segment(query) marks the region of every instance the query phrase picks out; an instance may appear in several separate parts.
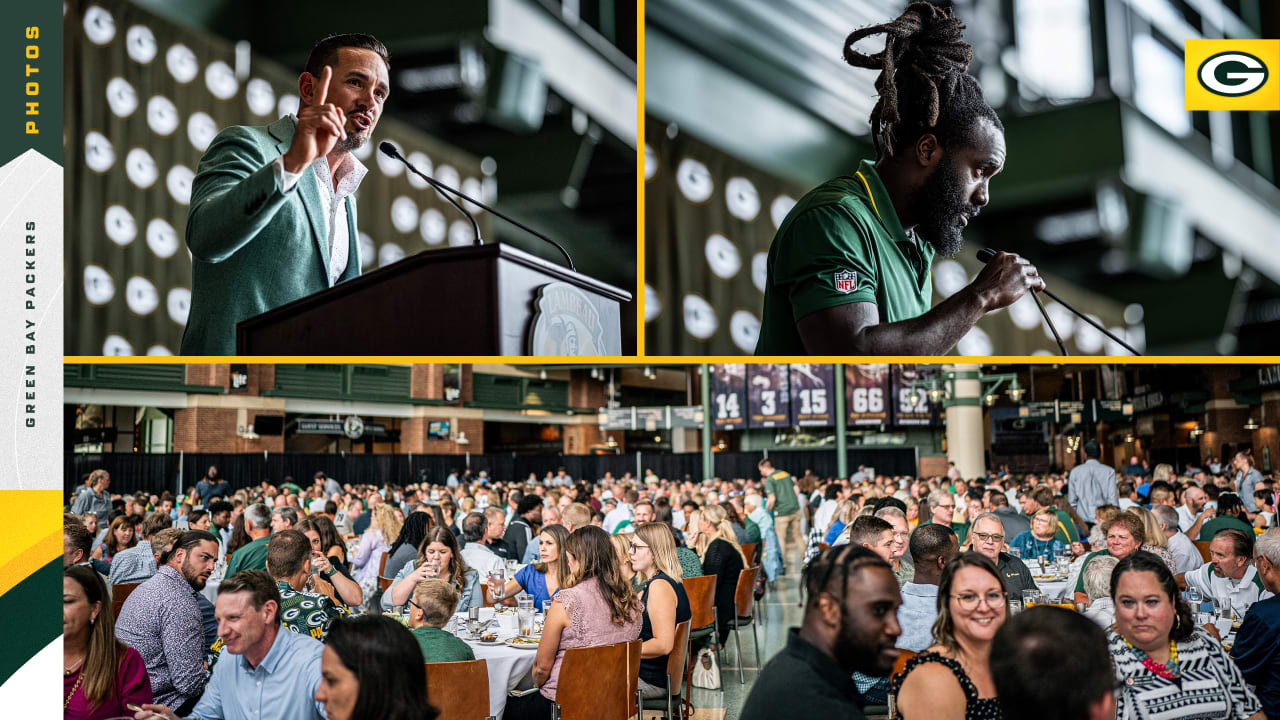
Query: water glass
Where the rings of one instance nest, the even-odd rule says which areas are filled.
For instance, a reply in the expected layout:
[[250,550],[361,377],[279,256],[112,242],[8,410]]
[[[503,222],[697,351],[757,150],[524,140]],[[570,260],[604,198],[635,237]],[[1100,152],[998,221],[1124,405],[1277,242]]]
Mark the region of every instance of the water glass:
[[549,610],[553,601],[549,599],[542,602],[542,611],[544,618],[549,614]]
[[520,636],[527,637],[533,635],[534,625],[534,612],[531,604],[527,607],[519,607],[517,611],[517,615],[519,627],[518,631]]
[[505,596],[505,574],[501,568],[497,568],[489,572],[489,583],[492,588],[492,593],[495,600],[502,600]]
[[1009,616],[1015,615],[1021,612],[1023,608],[1022,602],[1020,600],[1010,597],[1007,603]]

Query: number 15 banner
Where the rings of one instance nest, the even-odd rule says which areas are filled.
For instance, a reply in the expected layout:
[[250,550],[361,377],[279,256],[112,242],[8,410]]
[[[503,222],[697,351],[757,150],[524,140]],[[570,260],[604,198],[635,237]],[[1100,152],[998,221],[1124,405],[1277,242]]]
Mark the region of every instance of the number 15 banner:
[[849,426],[862,426],[887,424],[889,420],[889,403],[891,396],[891,373],[889,364],[850,364],[845,366]]
[[789,408],[789,383],[788,364],[750,364],[748,368],[749,426],[753,428],[768,428],[792,425]]
[[834,425],[834,367],[830,364],[791,364],[790,369],[790,388],[793,424],[802,427],[829,427]]

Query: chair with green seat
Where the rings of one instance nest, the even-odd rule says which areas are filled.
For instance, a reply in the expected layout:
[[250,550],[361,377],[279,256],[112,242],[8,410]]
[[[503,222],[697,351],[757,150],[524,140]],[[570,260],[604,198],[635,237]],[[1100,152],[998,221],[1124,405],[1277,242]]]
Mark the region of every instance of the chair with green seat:
[[676,631],[671,652],[668,656],[667,669],[667,692],[666,697],[642,699],[642,709],[663,711],[667,720],[675,720],[680,716],[678,710],[681,706],[685,686],[684,673],[688,656],[691,620],[687,620],[676,625]]

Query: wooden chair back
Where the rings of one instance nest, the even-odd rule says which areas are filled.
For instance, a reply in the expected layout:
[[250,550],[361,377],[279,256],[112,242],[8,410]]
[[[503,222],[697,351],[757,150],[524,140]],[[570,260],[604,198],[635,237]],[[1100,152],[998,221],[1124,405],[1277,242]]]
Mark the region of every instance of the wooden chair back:
[[123,605],[125,601],[131,593],[139,587],[141,583],[125,583],[111,586],[112,605],[113,617],[118,618]]
[[1213,623],[1208,623],[1201,627],[1209,633],[1215,638],[1221,641],[1221,637],[1219,631]]
[[489,715],[488,679],[487,664],[484,659],[468,661],[425,663],[428,702],[440,711],[439,720],[485,720]]
[[1194,544],[1201,556],[1204,562],[1210,562],[1211,558],[1210,549],[1210,541],[1205,541],[1195,540]]
[[378,573],[379,577],[385,576],[385,572],[388,556],[388,554],[385,550],[381,555],[379,563],[379,568]]
[[641,641],[638,639],[625,643],[583,648],[572,648],[565,651],[556,689],[556,704],[560,706],[560,720],[627,720],[637,713],[637,691]]
[[676,625],[676,631],[673,648],[668,657],[667,672],[671,682],[667,690],[673,694],[679,694],[683,693],[684,672],[687,660],[691,627],[691,620],[687,620]]
[[378,580],[380,588],[383,592],[386,592],[394,582],[394,578],[379,576]]
[[748,567],[756,564],[756,560],[759,543],[747,543],[740,546],[746,560],[746,564]]
[[754,600],[754,588],[761,569],[759,565],[741,570],[735,593],[735,603],[737,607],[737,613],[739,617],[751,617]]
[[820,552],[829,549],[830,545],[824,542],[819,542],[816,544]]
[[690,627],[699,628],[712,624],[715,619],[713,615],[715,596],[716,575],[704,575],[702,576],[684,578],[682,582],[690,603],[692,614]]
[[905,649],[899,649],[897,658],[894,663],[890,676],[891,677],[903,671],[907,662],[911,659],[915,657],[918,653]]

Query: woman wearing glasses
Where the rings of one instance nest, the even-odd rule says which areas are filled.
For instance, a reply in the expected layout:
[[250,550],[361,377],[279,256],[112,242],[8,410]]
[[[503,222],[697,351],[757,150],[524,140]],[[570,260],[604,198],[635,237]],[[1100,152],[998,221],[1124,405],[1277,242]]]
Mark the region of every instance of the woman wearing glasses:
[[668,525],[656,522],[640,525],[632,537],[629,548],[631,564],[642,584],[641,601],[644,608],[640,638],[642,642],[639,674],[639,688],[643,698],[664,698],[667,693],[667,671],[668,655],[673,651],[677,624],[691,619],[691,609],[687,594],[682,583],[682,571],[677,555],[674,537]]
[[995,566],[987,557],[973,551],[955,556],[944,568],[939,582],[937,618],[933,626],[934,644],[906,664],[904,671],[892,677],[891,690],[896,699],[896,719],[905,720],[996,720],[1002,717],[989,664],[989,654],[995,633],[1006,619],[1007,593]]

